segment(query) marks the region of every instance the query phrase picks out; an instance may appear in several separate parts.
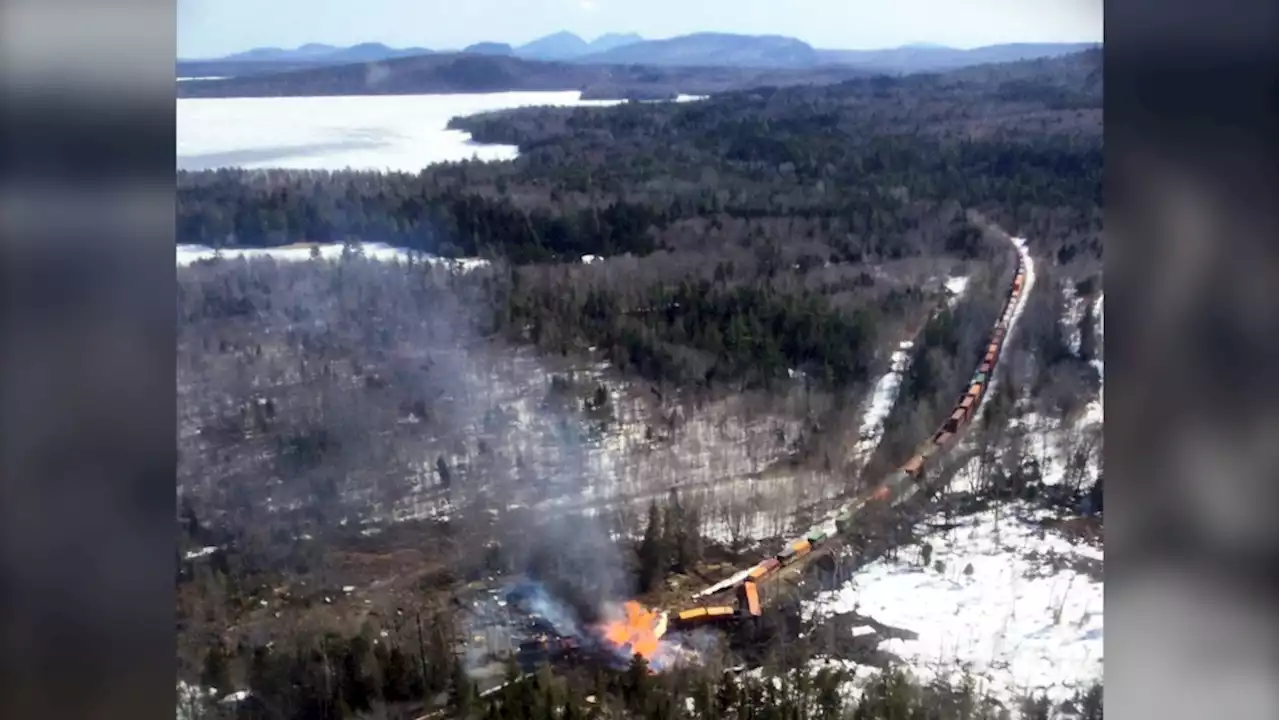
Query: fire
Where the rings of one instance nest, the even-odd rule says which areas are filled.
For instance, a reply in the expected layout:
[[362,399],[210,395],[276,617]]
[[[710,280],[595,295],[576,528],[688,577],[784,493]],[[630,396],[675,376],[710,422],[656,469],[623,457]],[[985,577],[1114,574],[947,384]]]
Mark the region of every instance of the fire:
[[636,601],[628,601],[623,606],[624,616],[603,625],[601,629],[605,639],[630,655],[638,654],[651,661],[659,649],[661,639],[667,630],[667,614],[648,610]]

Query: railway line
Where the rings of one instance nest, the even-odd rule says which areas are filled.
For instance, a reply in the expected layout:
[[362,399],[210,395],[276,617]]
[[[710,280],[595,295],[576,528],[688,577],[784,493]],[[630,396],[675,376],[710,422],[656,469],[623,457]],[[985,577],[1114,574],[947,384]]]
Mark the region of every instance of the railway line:
[[775,553],[694,595],[692,607],[670,613],[669,628],[679,629],[759,616],[763,610],[762,594],[767,597],[775,584],[800,577],[812,562],[827,562],[834,569],[833,554],[878,514],[898,509],[924,489],[925,470],[937,465],[978,415],[989,396],[999,364],[1034,279],[1034,266],[1022,239],[1010,238],[1018,255],[1018,266],[1003,307],[969,382],[947,418],[932,436],[918,447],[912,456],[878,483],[801,536],[790,541]]

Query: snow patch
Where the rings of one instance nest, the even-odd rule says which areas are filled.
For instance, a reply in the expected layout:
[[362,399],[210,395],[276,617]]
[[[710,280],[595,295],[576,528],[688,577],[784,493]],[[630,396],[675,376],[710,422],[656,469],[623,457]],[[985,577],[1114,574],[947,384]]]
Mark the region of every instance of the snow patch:
[[966,668],[992,695],[1009,705],[1028,692],[1044,692],[1053,702],[1062,702],[1101,677],[1103,661],[1103,583],[1068,567],[1048,568],[1046,558],[1082,558],[1100,563],[1103,554],[1097,548],[1073,544],[1032,524],[1048,514],[1012,505],[960,519],[958,527],[924,536],[931,549],[928,567],[916,553],[901,553],[911,558],[902,561],[880,560],[858,571],[847,585],[822,595],[805,607],[810,617],[855,611],[884,624],[918,633],[916,640],[888,639],[880,647],[899,656],[919,679],[943,678],[956,683]]
[[883,436],[884,423],[893,407],[905,372],[909,363],[913,341],[904,341],[890,357],[890,370],[878,380],[872,391],[871,399],[864,414],[859,432],[859,441],[855,447],[855,457],[867,458],[879,443]]
[[945,287],[951,297],[949,301],[950,306],[954,306],[964,294],[969,284],[970,278],[967,276],[951,276],[945,283]]
[[211,555],[212,554],[220,549],[218,546],[206,546],[196,550],[188,551],[184,556],[184,560],[192,560]]
[[[209,260],[219,256],[228,259],[240,257],[247,259],[272,258],[278,261],[303,262],[311,260],[314,254],[324,261],[335,261],[343,256],[345,246],[341,243],[303,244],[270,248],[243,248],[218,250],[204,245],[181,244],[176,246],[176,266],[187,266],[201,260]],[[407,249],[395,247],[383,243],[363,242],[355,244],[363,256],[370,259],[387,262],[407,262],[413,259],[465,272],[488,265],[488,261],[478,258],[446,259],[420,253]]]

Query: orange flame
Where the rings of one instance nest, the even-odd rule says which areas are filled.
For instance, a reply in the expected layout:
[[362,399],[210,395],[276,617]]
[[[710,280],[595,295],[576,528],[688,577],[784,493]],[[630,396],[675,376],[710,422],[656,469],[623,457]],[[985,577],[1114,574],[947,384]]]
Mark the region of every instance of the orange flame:
[[605,623],[601,628],[604,638],[629,654],[638,654],[650,661],[659,650],[661,637],[666,633],[667,619],[666,614],[648,610],[636,601],[628,601],[623,606],[624,614],[621,618]]

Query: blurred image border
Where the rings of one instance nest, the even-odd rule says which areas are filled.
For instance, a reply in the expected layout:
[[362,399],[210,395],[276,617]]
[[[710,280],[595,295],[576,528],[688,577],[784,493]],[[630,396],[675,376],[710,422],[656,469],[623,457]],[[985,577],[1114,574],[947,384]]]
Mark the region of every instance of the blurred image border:
[[1105,465],[1108,518],[1106,544],[1106,708],[1112,718],[1276,717],[1276,508],[1277,446],[1274,361],[1277,344],[1276,8],[1260,2],[1109,2],[1105,9],[1106,257],[1107,367],[1109,373]]
[[[0,718],[174,717],[175,432],[173,272],[175,14],[183,3],[4,0],[0,55],[5,123],[0,215],[4,246],[3,409],[0,514]],[[1106,470],[1114,479],[1109,488],[1106,705],[1114,718],[1276,717],[1275,588],[1277,447],[1275,389],[1277,229],[1275,207],[1276,9],[1264,3],[1145,0],[1108,3],[1105,15],[1108,278],[1110,400]]]
[[173,718],[176,701],[174,656],[176,404],[174,286],[175,4],[150,0],[98,3],[81,0],[0,0],[0,77],[4,123],[0,207],[3,247],[3,406],[0,523],[0,718]]

